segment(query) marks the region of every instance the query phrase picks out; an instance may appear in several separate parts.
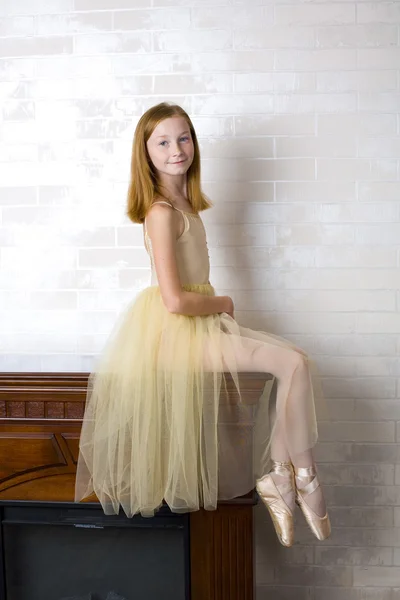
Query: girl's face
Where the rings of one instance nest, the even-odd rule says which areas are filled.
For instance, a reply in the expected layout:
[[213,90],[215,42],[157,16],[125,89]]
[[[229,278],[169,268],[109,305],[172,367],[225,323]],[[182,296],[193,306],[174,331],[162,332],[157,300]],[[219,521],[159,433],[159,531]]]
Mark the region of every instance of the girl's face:
[[163,120],[156,126],[147,142],[147,149],[151,160],[156,170],[165,175],[184,175],[187,171],[192,163],[194,155],[194,147],[189,126],[185,118],[180,116],[174,116]]

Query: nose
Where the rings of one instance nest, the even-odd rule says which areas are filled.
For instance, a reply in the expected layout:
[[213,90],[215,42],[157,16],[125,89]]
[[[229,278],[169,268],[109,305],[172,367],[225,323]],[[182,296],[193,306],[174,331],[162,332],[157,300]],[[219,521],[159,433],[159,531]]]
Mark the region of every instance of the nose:
[[181,154],[181,150],[179,142],[173,142],[171,145],[171,150],[173,155],[179,155]]

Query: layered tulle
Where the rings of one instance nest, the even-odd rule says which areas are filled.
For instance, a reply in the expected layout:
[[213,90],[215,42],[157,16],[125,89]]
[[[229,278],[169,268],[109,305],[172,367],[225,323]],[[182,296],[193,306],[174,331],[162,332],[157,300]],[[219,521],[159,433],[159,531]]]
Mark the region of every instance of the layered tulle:
[[[204,508],[215,509],[218,501],[242,495],[254,489],[255,479],[268,471],[270,443],[276,427],[281,432],[291,453],[297,453],[312,447],[317,439],[315,404],[318,381],[315,365],[300,348],[278,336],[241,327],[227,314],[192,317],[170,313],[164,306],[158,286],[151,286],[140,293],[121,314],[88,381],[86,408],[82,428],[76,480],[75,501],[79,501],[95,492],[106,514],[117,514],[121,505],[127,517],[139,513],[150,517],[165,501],[173,512],[186,512]],[[214,296],[214,289],[209,284],[183,286],[189,290]],[[279,347],[283,353],[281,362],[275,360]],[[265,385],[259,386],[262,370],[265,374]],[[257,373],[252,386],[251,371]],[[268,357],[272,357],[269,371]]]

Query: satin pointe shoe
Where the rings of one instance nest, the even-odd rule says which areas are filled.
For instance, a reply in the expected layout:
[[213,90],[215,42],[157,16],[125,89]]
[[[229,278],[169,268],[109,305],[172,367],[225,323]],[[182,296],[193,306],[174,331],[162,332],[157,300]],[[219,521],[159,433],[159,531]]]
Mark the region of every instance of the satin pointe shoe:
[[[293,467],[290,462],[284,462],[272,461],[272,466],[271,471],[256,482],[256,489],[261,499],[267,508],[271,516],[275,529],[276,533],[281,544],[287,547],[292,546],[294,541],[294,534],[293,513],[283,498],[283,495],[295,491],[295,485]],[[281,483],[276,483],[271,475],[273,473],[282,476],[289,480]]]
[[[306,502],[307,497],[320,486],[315,466],[310,467],[299,467],[294,469],[296,482],[296,502],[300,508],[310,528],[316,537],[321,541],[322,541],[329,537],[331,533],[331,526],[328,512],[322,517],[315,513],[315,512]],[[300,490],[297,485],[300,484],[306,483]]]

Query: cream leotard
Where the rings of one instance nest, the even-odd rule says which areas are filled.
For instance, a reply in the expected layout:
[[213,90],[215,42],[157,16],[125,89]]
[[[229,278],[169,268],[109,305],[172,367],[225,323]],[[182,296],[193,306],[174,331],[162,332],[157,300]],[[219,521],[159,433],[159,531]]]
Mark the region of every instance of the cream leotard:
[[[153,204],[166,204],[181,213],[185,224],[183,232],[177,240],[176,249],[176,254],[179,276],[182,285],[193,284],[205,284],[209,283],[210,268],[209,256],[207,244],[205,228],[200,215],[184,211],[175,207],[171,203],[160,201]],[[146,249],[150,257],[151,265],[151,285],[158,285],[158,281],[154,262],[154,258],[151,240],[147,232],[146,223],[144,225],[144,239]]]

